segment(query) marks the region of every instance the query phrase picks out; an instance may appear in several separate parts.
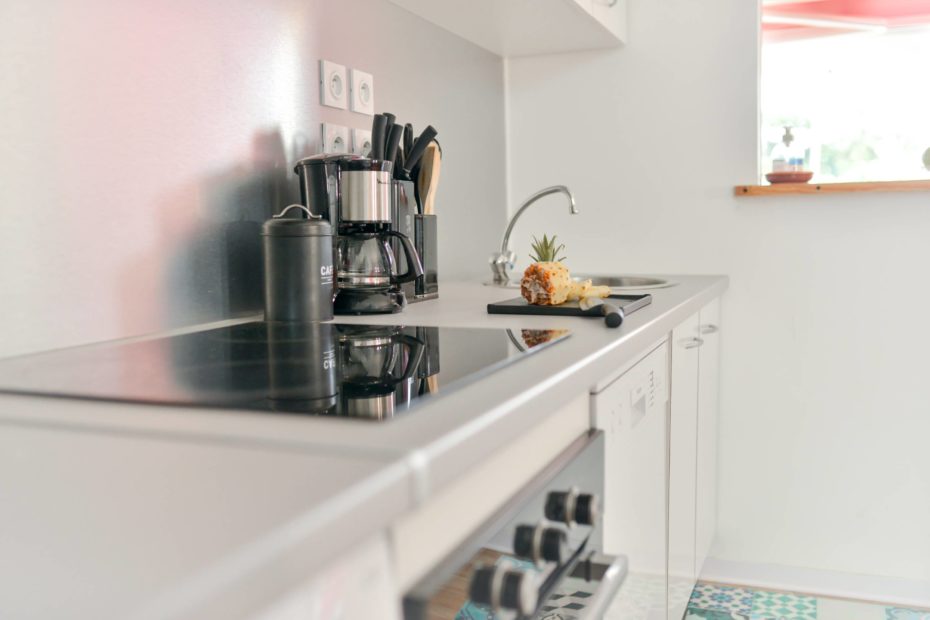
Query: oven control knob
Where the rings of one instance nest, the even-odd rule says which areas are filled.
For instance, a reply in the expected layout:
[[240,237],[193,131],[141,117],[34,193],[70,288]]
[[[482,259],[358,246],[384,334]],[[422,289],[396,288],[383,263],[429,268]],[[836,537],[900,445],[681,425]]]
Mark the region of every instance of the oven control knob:
[[534,554],[534,543],[536,526],[530,525],[518,525],[515,531],[513,546],[514,554],[521,558],[535,561]]
[[585,493],[580,493],[576,488],[563,492],[557,491],[548,493],[544,511],[546,518],[571,525],[577,524],[586,525],[595,525],[599,517],[599,499],[597,495]]
[[535,575],[511,566],[500,565],[498,566],[480,566],[474,571],[469,590],[469,598],[474,603],[491,608],[495,612],[507,610],[516,612],[520,615],[531,615],[538,605],[538,585]]
[[480,566],[474,570],[470,584],[469,591],[469,597],[471,601],[479,605],[488,606],[492,606],[492,589],[496,566]]
[[542,523],[536,525],[523,525],[517,526],[514,537],[513,548],[515,554],[522,558],[530,560],[540,565],[547,562],[552,562],[560,564],[568,558],[569,554],[567,535],[563,529]]
[[577,496],[575,507],[574,521],[579,524],[593,526],[598,522],[600,515],[599,499],[598,495],[582,493]]
[[518,569],[505,570],[501,581],[500,604],[501,609],[515,611],[521,616],[526,616],[534,613],[538,603],[538,585],[534,574]]
[[540,541],[540,556],[544,561],[560,564],[568,560],[569,555],[569,551],[567,535],[563,529],[554,527],[547,527],[542,530]]

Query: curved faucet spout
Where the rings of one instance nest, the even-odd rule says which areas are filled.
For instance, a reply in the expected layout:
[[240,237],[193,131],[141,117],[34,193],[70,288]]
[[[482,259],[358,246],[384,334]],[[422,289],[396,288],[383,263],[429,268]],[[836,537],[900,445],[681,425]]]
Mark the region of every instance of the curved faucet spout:
[[548,195],[556,193],[564,193],[569,201],[570,213],[574,215],[579,212],[573,195],[565,185],[557,185],[545,188],[531,195],[524,201],[510,220],[503,236],[500,251],[491,256],[490,263],[494,275],[493,284],[506,285],[509,281],[509,275],[516,262],[516,256],[509,248],[509,239],[516,222],[526,209],[536,201]]
[[513,229],[518,219],[528,207],[538,200],[548,195],[556,193],[564,193],[567,197],[569,201],[570,214],[574,215],[579,213],[574,197],[570,190],[565,185],[557,185],[542,189],[528,197],[522,204],[511,219],[506,229],[502,240],[500,253],[507,254],[509,247],[509,239]]

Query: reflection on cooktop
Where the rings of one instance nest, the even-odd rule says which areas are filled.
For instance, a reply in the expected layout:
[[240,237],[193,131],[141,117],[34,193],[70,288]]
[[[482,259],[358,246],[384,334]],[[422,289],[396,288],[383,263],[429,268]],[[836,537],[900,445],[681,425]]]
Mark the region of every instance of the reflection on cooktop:
[[409,409],[424,397],[447,392],[568,336],[568,330],[519,330],[335,324],[299,324],[254,322],[192,333],[129,343],[107,343],[0,360],[0,392],[171,405],[253,410],[385,420]]

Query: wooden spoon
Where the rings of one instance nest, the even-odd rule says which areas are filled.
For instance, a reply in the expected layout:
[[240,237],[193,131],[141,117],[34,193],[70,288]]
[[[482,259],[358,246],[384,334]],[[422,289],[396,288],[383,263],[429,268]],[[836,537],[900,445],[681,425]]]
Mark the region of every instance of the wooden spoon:
[[420,163],[420,170],[418,180],[418,188],[424,215],[435,215],[435,197],[440,178],[441,164],[441,153],[437,142],[431,142],[426,148]]

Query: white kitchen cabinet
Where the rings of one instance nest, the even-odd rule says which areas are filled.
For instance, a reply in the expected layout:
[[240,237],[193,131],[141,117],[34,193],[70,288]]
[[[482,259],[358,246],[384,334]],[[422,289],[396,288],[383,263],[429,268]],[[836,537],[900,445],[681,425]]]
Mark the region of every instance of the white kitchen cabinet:
[[702,341],[699,337],[699,317],[696,313],[673,330],[671,342],[671,393],[669,423],[669,447],[668,606],[668,619],[679,619],[683,617],[690,594],[696,581],[695,560],[696,489],[699,363],[700,348]]
[[627,39],[627,11],[626,0],[578,0],[585,3],[590,2],[590,12],[592,16],[619,40],[625,42]]
[[696,496],[696,562],[695,571],[699,575],[710,550],[716,533],[717,421],[719,402],[720,331],[721,321],[720,300],[716,299],[702,309],[699,315],[700,320],[699,335],[703,342],[699,349],[699,393],[698,406]]
[[715,300],[677,326],[665,341],[592,396],[593,422],[606,433],[604,523],[605,551],[629,555],[631,571],[607,617],[611,619],[681,620],[716,531],[716,449],[719,367],[720,299]]
[[483,48],[503,57],[509,57],[616,47],[625,41],[626,31],[627,0],[468,0],[390,0],[395,4]]
[[629,574],[611,609],[612,613],[654,620],[664,620],[666,616],[666,519],[667,415],[668,391],[667,387],[668,359],[667,343],[663,342],[601,391],[591,395],[594,425],[605,432],[605,445],[604,549],[606,553],[627,555],[629,562]]

